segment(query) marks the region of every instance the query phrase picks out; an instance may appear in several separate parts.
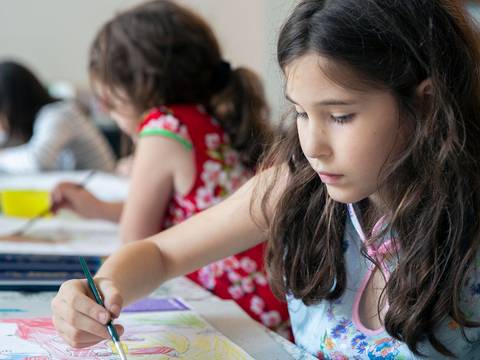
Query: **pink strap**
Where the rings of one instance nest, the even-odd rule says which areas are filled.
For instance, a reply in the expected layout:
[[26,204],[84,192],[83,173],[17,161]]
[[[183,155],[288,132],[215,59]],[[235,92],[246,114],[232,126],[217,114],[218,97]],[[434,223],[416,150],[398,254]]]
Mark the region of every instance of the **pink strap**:
[[[388,280],[390,273],[385,263],[385,256],[397,250],[396,243],[393,238],[391,238],[383,242],[377,247],[373,244],[367,244],[366,242],[367,238],[361,226],[353,205],[354,204],[348,204],[348,209],[351,221],[357,233],[366,247],[368,255],[379,263]],[[356,292],[352,309],[352,318],[353,322],[358,329],[367,335],[377,335],[384,331],[383,327],[376,329],[371,329],[367,328],[361,323],[359,313],[359,306],[362,295],[374,270],[375,269],[370,266],[360,284],[359,288]],[[384,216],[377,221],[372,230],[372,235],[378,234],[381,230],[384,223]],[[388,303],[386,305],[388,308]]]
[[[351,221],[357,233],[366,247],[368,255],[380,262],[382,262],[386,254],[390,253],[396,250],[394,241],[390,238],[388,241],[384,241],[380,246],[376,247],[375,244],[367,244],[366,242],[367,238],[362,228],[359,220],[354,208],[353,204],[350,203],[347,205]],[[374,236],[378,234],[381,230],[384,223],[385,216],[382,216],[375,224],[372,230],[372,235]]]

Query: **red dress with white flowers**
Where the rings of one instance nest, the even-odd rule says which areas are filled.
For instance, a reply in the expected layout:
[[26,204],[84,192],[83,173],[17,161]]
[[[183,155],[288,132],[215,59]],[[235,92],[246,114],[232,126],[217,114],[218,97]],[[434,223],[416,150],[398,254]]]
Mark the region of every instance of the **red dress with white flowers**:
[[[172,105],[171,106],[152,109],[147,113],[138,129],[139,136],[165,136],[176,140],[195,153],[196,177],[193,187],[185,196],[174,192],[169,203],[161,229],[168,228],[185,220],[189,217],[219,202],[237,189],[253,175],[253,171],[242,164],[237,151],[230,146],[228,137],[219,124],[198,105]],[[275,298],[268,284],[264,270],[264,245],[260,244],[243,252],[208,265],[188,275],[189,278],[223,299],[234,299],[251,317],[288,337],[289,331],[288,311],[286,304]]]

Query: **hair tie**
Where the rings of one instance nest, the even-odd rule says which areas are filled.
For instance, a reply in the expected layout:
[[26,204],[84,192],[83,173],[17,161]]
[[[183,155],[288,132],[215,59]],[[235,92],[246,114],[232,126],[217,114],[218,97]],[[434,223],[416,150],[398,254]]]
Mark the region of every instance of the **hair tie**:
[[223,60],[215,67],[213,74],[212,89],[214,93],[218,92],[224,89],[228,84],[230,80],[232,71],[230,63]]

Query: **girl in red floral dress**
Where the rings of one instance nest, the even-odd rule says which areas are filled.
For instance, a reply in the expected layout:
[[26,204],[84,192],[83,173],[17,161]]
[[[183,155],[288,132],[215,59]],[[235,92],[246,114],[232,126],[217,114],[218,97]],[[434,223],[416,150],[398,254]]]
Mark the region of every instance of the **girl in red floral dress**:
[[[125,203],[114,203],[102,201],[75,184],[63,183],[57,186],[52,196],[56,208],[69,208],[84,216],[120,222],[120,234],[123,242],[140,240],[183,221],[189,217],[221,201],[253,176],[253,170],[270,135],[262,86],[257,76],[246,68],[231,69],[229,64],[223,61],[217,41],[208,25],[194,13],[169,1],[153,1],[138,6],[115,17],[100,30],[91,48],[89,67],[93,90],[105,108],[123,131],[132,137],[136,145],[129,195]],[[244,252],[209,265],[189,275],[191,279],[222,298],[235,300],[250,316],[273,329],[288,335],[288,313],[286,305],[274,297],[267,283],[264,267],[264,250],[262,244]]]

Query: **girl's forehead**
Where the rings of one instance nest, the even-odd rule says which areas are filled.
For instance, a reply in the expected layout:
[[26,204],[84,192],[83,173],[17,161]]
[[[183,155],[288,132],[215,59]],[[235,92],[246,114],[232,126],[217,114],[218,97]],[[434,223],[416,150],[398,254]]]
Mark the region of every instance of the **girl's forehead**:
[[286,82],[286,96],[295,103],[297,98],[299,102],[308,102],[322,98],[328,97],[333,98],[358,97],[359,93],[339,84],[330,74],[330,70],[336,66],[331,67],[331,61],[323,57],[313,54],[307,54],[294,60],[285,68]]
[[354,69],[339,61],[336,61],[314,53],[308,53],[293,60],[285,67],[284,71],[286,79],[286,96],[295,102],[295,97],[307,102],[324,98],[343,98],[352,100],[356,99],[359,100],[373,93],[386,90],[365,77],[360,76]]

